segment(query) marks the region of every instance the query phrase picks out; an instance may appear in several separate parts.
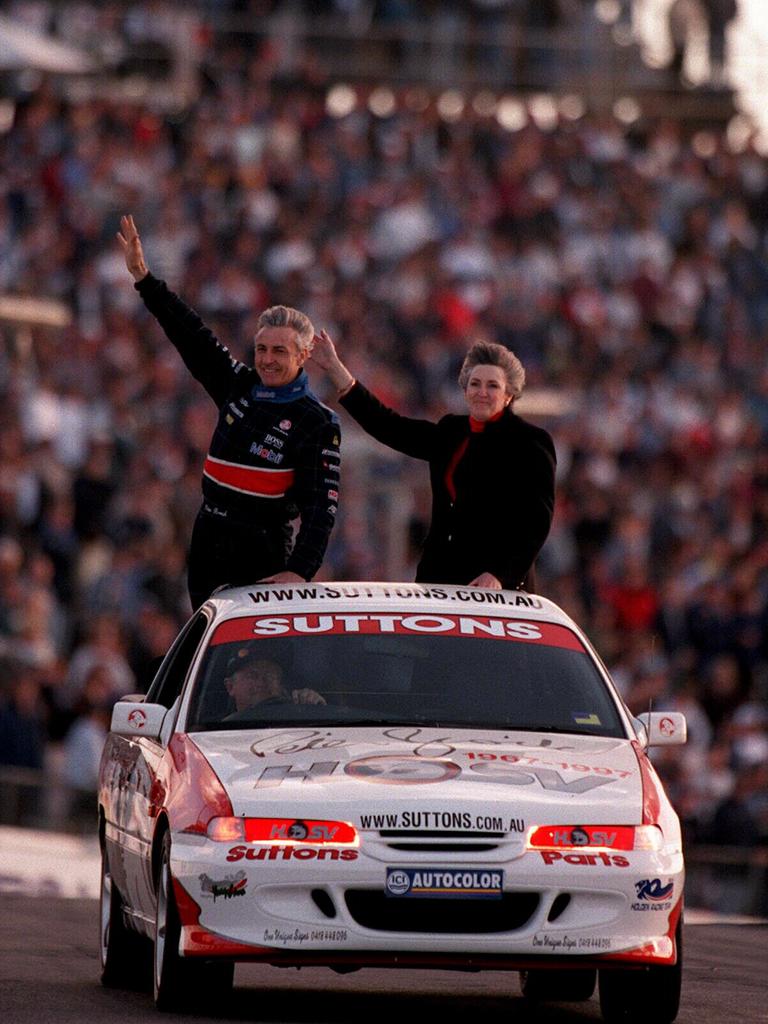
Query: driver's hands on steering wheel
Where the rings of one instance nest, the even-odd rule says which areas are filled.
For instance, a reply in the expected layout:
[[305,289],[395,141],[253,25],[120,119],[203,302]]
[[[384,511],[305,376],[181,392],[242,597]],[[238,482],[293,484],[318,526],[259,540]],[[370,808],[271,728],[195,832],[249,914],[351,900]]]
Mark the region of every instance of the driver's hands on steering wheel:
[[306,687],[290,691],[291,699],[294,704],[303,704],[326,705],[326,700],[318,692],[310,688]]

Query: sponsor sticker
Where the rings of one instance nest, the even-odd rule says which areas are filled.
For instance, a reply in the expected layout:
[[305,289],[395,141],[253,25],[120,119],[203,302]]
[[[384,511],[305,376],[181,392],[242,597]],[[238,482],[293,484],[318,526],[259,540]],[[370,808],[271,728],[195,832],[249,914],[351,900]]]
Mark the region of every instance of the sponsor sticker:
[[257,860],[262,862],[323,860],[328,861],[353,861],[358,859],[358,851],[353,849],[343,849],[323,847],[281,846],[277,845],[254,847],[256,846],[239,845],[229,848],[226,859],[229,863],[244,860]]
[[660,878],[644,879],[634,883],[637,895],[637,901],[631,904],[631,909],[635,911],[666,911],[671,909],[674,886],[674,882],[671,880],[665,884]]
[[143,710],[138,708],[131,711],[128,715],[128,721],[130,725],[137,729],[143,729],[146,723],[146,712]]
[[528,622],[482,615],[386,612],[363,612],[290,614],[277,616],[248,616],[229,620],[218,626],[211,644],[245,640],[262,636],[297,636],[311,634],[374,634],[459,636],[536,644],[580,651],[584,651],[580,641],[568,628],[556,624]]
[[539,933],[533,936],[532,944],[535,949],[544,948],[551,952],[569,953],[579,951],[591,950],[598,951],[609,951],[612,947],[612,940],[606,937],[594,936],[587,936],[575,937],[567,935],[552,935]]
[[413,868],[387,867],[385,890],[387,896],[402,898],[498,898],[502,897],[503,871],[456,868]]
[[282,928],[265,928],[263,934],[263,942],[282,946],[295,945],[301,945],[307,942],[317,942],[321,943],[334,942],[346,942],[348,937],[347,929],[340,928],[316,928],[310,929],[298,927],[293,930],[281,929]]
[[629,867],[629,860],[623,855],[610,855],[603,851],[592,853],[562,853],[558,851],[538,851],[544,863],[549,866],[555,863],[561,863],[578,866],[612,866],[624,868]]
[[365,814],[360,814],[360,825],[363,830],[390,831],[445,831],[470,833],[477,832],[494,832],[498,833],[513,832],[522,833],[526,830],[525,819],[496,815],[474,815],[468,812],[459,812],[431,810],[415,810],[411,811]]
[[596,713],[580,712],[574,712],[574,721],[576,724],[600,726],[601,722],[599,717]]
[[235,874],[227,875],[224,879],[218,880],[212,879],[206,874],[200,874],[199,879],[201,887],[201,895],[207,898],[212,898],[215,903],[218,898],[231,899],[245,895],[247,887],[247,878],[244,871],[240,871]]

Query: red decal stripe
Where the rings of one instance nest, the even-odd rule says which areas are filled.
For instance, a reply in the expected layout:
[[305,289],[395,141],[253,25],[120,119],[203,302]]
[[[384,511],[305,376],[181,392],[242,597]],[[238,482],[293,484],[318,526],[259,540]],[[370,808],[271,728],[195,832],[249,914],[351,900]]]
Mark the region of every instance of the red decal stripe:
[[459,615],[423,613],[406,613],[398,611],[346,612],[338,615],[317,613],[239,618],[226,621],[217,628],[211,640],[211,645],[280,636],[289,637],[307,635],[368,634],[461,636],[536,644],[579,651],[584,649],[578,638],[568,629],[557,624],[541,623],[523,623],[513,619],[503,619],[480,615]]
[[642,824],[658,824],[661,803],[659,791],[659,782],[655,771],[649,759],[637,741],[633,741],[632,745],[637,758],[641,776],[643,804],[643,813]]
[[203,471],[204,475],[221,485],[231,489],[263,497],[282,497],[294,482],[294,471],[290,469],[269,469],[245,466],[221,461],[208,456],[205,461]]

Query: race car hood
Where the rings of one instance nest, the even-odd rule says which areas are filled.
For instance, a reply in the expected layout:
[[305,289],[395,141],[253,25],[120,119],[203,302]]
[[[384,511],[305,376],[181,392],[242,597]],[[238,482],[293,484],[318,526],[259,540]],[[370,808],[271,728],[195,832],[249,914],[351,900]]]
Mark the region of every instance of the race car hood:
[[642,819],[642,783],[637,756],[629,740],[565,734],[432,729],[399,726],[383,728],[334,727],[193,733],[192,738],[212,766],[229,795],[235,815],[358,819],[428,806],[472,814],[493,813],[552,823],[638,824]]

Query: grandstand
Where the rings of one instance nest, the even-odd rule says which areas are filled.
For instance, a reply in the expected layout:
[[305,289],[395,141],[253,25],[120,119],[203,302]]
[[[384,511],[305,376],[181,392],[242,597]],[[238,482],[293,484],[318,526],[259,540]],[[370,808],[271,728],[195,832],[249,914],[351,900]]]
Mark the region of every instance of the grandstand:
[[[509,345],[525,363],[530,381],[519,410],[554,433],[559,457],[558,516],[539,563],[539,588],[584,624],[633,708],[674,707],[688,714],[691,741],[682,756],[659,764],[687,829],[698,904],[764,914],[768,810],[768,394],[768,163],[736,78],[715,73],[693,47],[680,74],[663,65],[643,0],[575,0],[433,3],[422,0],[209,0],[197,2],[9,3],[0,22],[0,720],[0,811],[5,823],[89,829],[93,759],[112,697],[147,685],[149,668],[188,614],[183,564],[214,412],[139,304],[113,242],[120,212],[137,215],[152,268],[198,308],[237,355],[244,355],[257,311],[274,300],[298,305],[330,331],[353,372],[404,413],[437,416],[455,407],[457,370],[469,342],[482,337]],[[410,579],[430,502],[424,468],[371,443],[344,417],[344,479],[340,517],[321,577]]]

